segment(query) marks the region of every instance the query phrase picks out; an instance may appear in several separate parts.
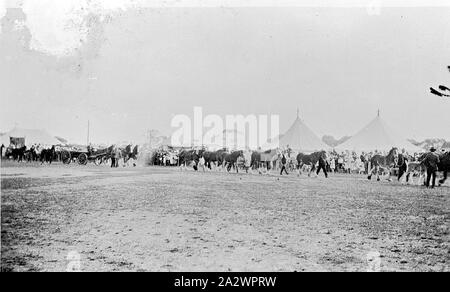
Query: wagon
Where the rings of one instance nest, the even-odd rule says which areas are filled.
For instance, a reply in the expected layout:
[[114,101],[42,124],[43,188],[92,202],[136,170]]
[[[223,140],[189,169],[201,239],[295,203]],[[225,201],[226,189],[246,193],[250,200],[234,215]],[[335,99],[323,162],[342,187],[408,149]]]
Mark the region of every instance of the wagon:
[[90,162],[94,162],[95,165],[100,165],[106,161],[111,158],[111,152],[107,149],[103,149],[96,151],[92,152],[87,150],[86,151],[76,150],[63,149],[61,152],[61,161],[65,164],[69,164],[73,162],[77,162],[81,165],[86,165]]

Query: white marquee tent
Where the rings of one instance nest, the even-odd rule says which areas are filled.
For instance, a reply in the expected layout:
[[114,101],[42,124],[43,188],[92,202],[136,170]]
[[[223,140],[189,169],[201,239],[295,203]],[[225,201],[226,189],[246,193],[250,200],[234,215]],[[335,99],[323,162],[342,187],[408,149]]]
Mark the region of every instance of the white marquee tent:
[[1,143],[6,146],[9,146],[10,142],[10,138],[25,138],[25,146],[29,147],[34,144],[39,144],[47,147],[61,144],[61,142],[57,139],[44,130],[34,129],[24,129],[16,127],[10,131],[4,134],[0,137]]
[[365,127],[344,143],[334,148],[338,151],[343,151],[347,150],[359,152],[384,151],[388,151],[395,147],[399,149],[404,149],[410,153],[423,151],[423,149],[412,144],[404,137],[400,133],[395,131],[387,125],[385,121],[381,118],[379,112],[377,117],[373,120]]
[[326,150],[330,150],[331,148],[323,142],[321,140],[300,118],[299,113],[297,113],[297,117],[292,125],[285,134],[276,139],[271,143],[263,148],[267,148],[265,149],[273,148],[274,145],[278,145],[281,148],[286,148],[288,147],[295,151],[299,151],[309,153],[316,151]]

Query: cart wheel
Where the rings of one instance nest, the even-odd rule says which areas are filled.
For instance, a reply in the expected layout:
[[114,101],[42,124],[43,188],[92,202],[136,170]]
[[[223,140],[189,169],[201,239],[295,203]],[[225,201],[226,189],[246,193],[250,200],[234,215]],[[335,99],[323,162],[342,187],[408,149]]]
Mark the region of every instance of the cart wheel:
[[83,153],[79,155],[78,158],[78,163],[81,165],[87,165],[88,159],[87,155],[84,153]]
[[103,158],[101,157],[97,157],[96,159],[95,157],[94,164],[98,166],[102,164],[103,162]]
[[62,160],[63,164],[67,164],[67,165],[71,163],[72,158],[70,152],[66,150],[63,150],[61,153],[61,162]]

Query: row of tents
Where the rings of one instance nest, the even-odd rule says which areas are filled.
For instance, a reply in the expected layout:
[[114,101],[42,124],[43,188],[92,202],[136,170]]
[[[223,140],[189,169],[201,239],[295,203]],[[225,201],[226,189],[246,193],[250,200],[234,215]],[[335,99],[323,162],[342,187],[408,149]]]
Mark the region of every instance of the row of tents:
[[335,147],[328,146],[302,121],[297,114],[297,118],[287,132],[279,138],[276,142],[281,148],[289,146],[292,149],[306,152],[310,152],[319,150],[354,151],[359,153],[364,152],[370,152],[375,150],[380,151],[388,151],[394,147],[405,150],[411,153],[424,151],[423,149],[410,143],[401,133],[394,130],[383,120],[378,111],[378,115],[368,124],[358,132],[345,142]]
[[[395,147],[399,149],[404,149],[410,153],[419,153],[424,151],[424,149],[413,144],[399,132],[397,132],[393,129],[383,120],[378,112],[377,116],[358,132],[345,142],[337,146],[332,147],[323,142],[306,124],[300,117],[298,112],[297,117],[289,129],[284,133],[261,147],[264,150],[279,148],[285,149],[289,148],[297,152],[310,153],[323,150],[330,151],[334,150],[339,152],[348,151],[354,151],[358,153],[364,152],[383,151],[388,151]],[[243,149],[243,145],[239,146],[236,141],[225,141],[229,131],[224,131],[224,145],[198,145],[198,147],[205,146],[209,149],[218,149],[222,148],[226,145],[238,149]],[[170,146],[170,138],[160,135],[152,135],[152,148]],[[245,134],[232,131],[236,136]],[[240,138],[245,139],[245,137]]]
[[319,150],[354,151],[358,153],[376,151],[388,151],[395,147],[399,149],[404,149],[411,153],[425,151],[421,148],[410,143],[401,133],[397,132],[393,129],[383,120],[378,112],[376,118],[345,142],[335,147],[328,146],[302,121],[299,114],[293,124],[284,135],[280,136],[278,141],[273,142],[283,148],[288,147],[294,150],[306,152],[311,152]]
[[[283,148],[288,147],[296,151],[311,152],[323,150],[350,151],[360,152],[381,151],[388,151],[394,147],[405,150],[411,153],[424,151],[423,149],[410,143],[401,133],[394,130],[384,121],[379,114],[366,126],[341,145],[334,147],[329,146],[322,141],[305,123],[298,114],[294,122],[285,134],[281,135],[263,148],[269,149],[278,147]],[[13,143],[22,143],[28,147],[34,144],[39,144],[43,146],[61,145],[65,142],[53,136],[44,130],[15,128],[4,134],[0,135],[0,143],[6,146]],[[168,144],[168,138],[157,141],[163,144]]]

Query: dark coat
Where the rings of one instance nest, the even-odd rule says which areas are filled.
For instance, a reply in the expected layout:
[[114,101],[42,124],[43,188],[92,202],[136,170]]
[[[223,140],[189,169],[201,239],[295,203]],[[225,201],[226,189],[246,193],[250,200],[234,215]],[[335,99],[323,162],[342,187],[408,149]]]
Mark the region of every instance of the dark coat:
[[438,165],[440,162],[439,155],[433,152],[429,152],[431,153],[428,153],[422,162],[425,166],[433,170],[437,170],[438,169]]

